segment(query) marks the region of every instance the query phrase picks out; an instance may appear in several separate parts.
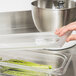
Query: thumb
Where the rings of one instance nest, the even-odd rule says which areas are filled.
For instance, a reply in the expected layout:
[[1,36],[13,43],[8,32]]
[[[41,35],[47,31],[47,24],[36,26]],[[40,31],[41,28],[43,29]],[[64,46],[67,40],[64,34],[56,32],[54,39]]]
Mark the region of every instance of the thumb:
[[73,34],[69,36],[66,40],[68,42],[72,40],[76,40],[76,34]]

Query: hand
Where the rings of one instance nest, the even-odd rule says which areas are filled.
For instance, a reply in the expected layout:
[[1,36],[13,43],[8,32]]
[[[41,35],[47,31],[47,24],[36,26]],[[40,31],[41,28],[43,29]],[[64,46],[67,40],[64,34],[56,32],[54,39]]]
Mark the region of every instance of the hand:
[[[61,28],[56,30],[55,34],[56,34],[61,37],[62,36],[67,32],[70,31],[76,30],[76,22],[73,22]],[[76,34],[72,34],[74,35],[70,35],[66,40],[67,42],[72,40],[76,40]]]

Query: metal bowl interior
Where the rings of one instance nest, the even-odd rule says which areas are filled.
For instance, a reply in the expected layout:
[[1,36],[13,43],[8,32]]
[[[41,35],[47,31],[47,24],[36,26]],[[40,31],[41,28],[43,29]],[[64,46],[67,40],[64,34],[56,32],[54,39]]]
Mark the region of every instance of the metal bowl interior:
[[56,9],[62,10],[69,9],[76,8],[76,2],[73,0],[65,0],[61,1],[57,0],[39,0],[35,2],[32,2],[32,5],[36,6],[40,8],[45,8],[54,10],[53,9],[57,10]]
[[50,32],[55,32],[56,30],[57,29],[63,27],[65,25],[70,24],[68,23],[72,22],[76,20],[76,8],[71,9],[73,8],[64,9],[66,8],[58,9],[54,9],[48,8],[44,7],[46,8],[38,7],[38,3],[39,2],[35,1],[33,2],[32,3],[32,14],[33,20],[35,25],[38,30],[38,31],[43,32],[52,31]]

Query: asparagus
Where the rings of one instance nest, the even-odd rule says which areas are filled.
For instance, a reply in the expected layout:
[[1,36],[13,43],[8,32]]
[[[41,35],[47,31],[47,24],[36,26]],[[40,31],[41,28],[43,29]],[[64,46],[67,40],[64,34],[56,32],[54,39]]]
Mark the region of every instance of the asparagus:
[[[2,66],[1,72],[7,74],[18,76],[38,76],[36,75],[41,76],[47,76],[45,74],[38,72],[26,70],[14,68]],[[11,59],[7,61],[2,61],[5,62],[21,65],[24,65],[32,67],[38,67],[42,69],[52,69],[52,66],[50,65],[43,65],[30,62],[25,61],[23,60]]]

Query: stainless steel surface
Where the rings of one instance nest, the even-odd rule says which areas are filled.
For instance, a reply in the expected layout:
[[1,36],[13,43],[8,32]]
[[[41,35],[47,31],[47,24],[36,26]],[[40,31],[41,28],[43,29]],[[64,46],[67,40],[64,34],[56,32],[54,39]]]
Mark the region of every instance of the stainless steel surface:
[[[38,7],[43,8],[58,9],[64,8],[62,9],[74,8],[76,3],[76,1],[74,0],[38,0]],[[60,7],[62,8],[59,8]]]
[[68,8],[75,7],[76,7],[76,0],[68,0]]
[[[64,7],[66,8],[64,8],[58,9],[62,6],[57,6],[59,5],[55,6],[53,4],[52,6],[52,1],[50,0],[39,0],[44,2],[41,2],[42,6],[40,8],[37,1],[32,2],[32,14],[33,20],[35,24],[35,25],[39,31],[44,31],[42,32],[47,31],[49,31],[54,32],[56,29],[61,27],[67,24],[76,20],[76,7],[73,8],[73,7],[70,8],[66,6],[67,7],[63,6]],[[45,4],[46,2],[44,1],[47,1],[47,4]],[[50,3],[49,1],[50,1],[51,1]],[[60,5],[62,4],[58,4]]]
[[28,31],[29,33],[28,29],[30,29],[31,32],[36,31],[35,29],[31,30],[31,28],[35,28],[32,18],[31,11],[18,11],[16,12],[0,12],[0,36],[1,34],[5,34],[18,33],[23,33]]

